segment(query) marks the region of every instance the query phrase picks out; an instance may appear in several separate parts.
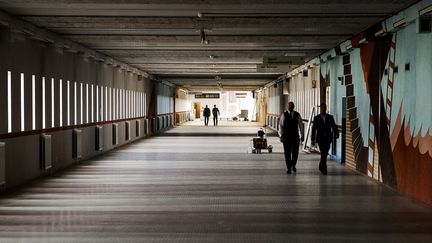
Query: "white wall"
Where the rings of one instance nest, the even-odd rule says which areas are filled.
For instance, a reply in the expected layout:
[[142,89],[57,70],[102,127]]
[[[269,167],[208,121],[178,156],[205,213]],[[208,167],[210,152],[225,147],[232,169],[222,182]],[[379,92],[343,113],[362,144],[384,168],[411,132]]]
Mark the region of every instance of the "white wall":
[[[192,106],[196,102],[201,102],[201,115],[203,110],[206,105],[211,109],[216,105],[219,109],[221,118],[231,118],[235,116],[239,115],[242,109],[248,110],[248,118],[250,121],[253,117],[253,115],[255,104],[255,100],[252,96],[252,92],[248,91],[204,91],[201,93],[216,93],[220,94],[220,99],[196,99],[194,94],[189,95]],[[236,93],[246,93],[246,98],[236,98]]]

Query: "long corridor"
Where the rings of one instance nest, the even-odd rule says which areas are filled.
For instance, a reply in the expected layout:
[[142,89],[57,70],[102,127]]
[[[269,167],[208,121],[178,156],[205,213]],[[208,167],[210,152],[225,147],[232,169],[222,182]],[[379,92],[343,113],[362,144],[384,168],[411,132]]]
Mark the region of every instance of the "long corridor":
[[335,162],[329,162],[329,174],[325,176],[319,174],[316,154],[301,154],[297,174],[285,175],[282,148],[276,137],[269,137],[270,144],[274,145],[274,153],[253,154],[248,152],[252,136],[257,127],[236,127],[237,136],[202,136],[209,133],[231,128],[223,127],[208,127],[184,126],[175,128],[161,136],[145,139],[72,167],[62,172],[26,185],[12,194],[4,195],[0,201],[0,242],[228,242],[306,242],[310,241],[353,242],[430,242],[432,238],[432,209],[411,200]]

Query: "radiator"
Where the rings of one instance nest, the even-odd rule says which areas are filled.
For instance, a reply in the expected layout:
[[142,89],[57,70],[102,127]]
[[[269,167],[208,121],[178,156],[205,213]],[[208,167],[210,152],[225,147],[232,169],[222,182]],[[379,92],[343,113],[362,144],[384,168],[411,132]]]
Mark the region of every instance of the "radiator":
[[150,120],[146,119],[144,121],[144,134],[145,136],[149,135],[149,121]]
[[47,170],[51,168],[52,166],[52,139],[51,135],[46,134],[42,134],[41,137],[41,169]]
[[135,122],[135,126],[136,130],[135,128],[136,133],[135,135],[136,137],[140,137],[141,135],[141,120],[136,120]]
[[5,164],[6,160],[5,155],[5,143],[1,142],[0,143],[0,185],[4,185],[5,183]]
[[130,122],[128,121],[126,122],[125,123],[125,139],[126,141],[130,140]]
[[114,124],[112,124],[112,143],[113,145],[117,145],[118,143],[118,124],[116,123]]
[[74,129],[73,132],[73,157],[78,159],[82,157],[82,130],[78,129]]
[[96,151],[100,151],[103,150],[103,126],[96,126],[95,129],[95,149]]

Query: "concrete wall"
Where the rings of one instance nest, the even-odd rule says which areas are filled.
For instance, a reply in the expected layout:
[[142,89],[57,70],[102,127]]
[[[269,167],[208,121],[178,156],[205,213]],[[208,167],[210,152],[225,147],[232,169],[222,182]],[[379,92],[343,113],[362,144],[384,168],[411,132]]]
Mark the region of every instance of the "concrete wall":
[[[144,137],[144,120],[148,107],[152,82],[131,72],[85,57],[78,53],[68,52],[61,48],[35,40],[29,39],[4,27],[0,31],[0,78],[0,141],[6,143],[6,187],[12,187],[48,173],[58,170],[125,144]],[[41,133],[52,135],[52,167],[50,171],[41,170]],[[82,129],[82,158],[73,158],[73,129]],[[95,151],[95,128],[97,124],[103,127],[103,151]],[[112,145],[112,123],[117,123],[119,127],[118,145]],[[130,121],[130,140],[126,140],[125,123]],[[140,120],[141,136],[135,136],[136,120]],[[42,82],[45,77],[45,114],[43,114],[43,95]],[[24,96],[21,92],[21,74],[24,74]],[[8,91],[8,73],[11,77],[10,97]],[[123,99],[121,108],[117,97],[120,92]],[[8,110],[8,97],[11,98],[11,115]],[[91,89],[93,85],[93,107],[91,107]],[[69,80],[69,100],[68,102],[67,84]],[[35,95],[33,102],[33,74]],[[24,102],[24,110],[21,109],[22,97]],[[24,117],[24,128],[22,124],[22,113]],[[96,97],[96,89],[98,89],[98,101]],[[90,92],[87,97],[87,86]],[[75,86],[76,88],[76,103],[75,100]],[[33,118],[33,104],[35,109]],[[45,126],[42,124],[45,117]],[[87,99],[89,104],[87,108]]]

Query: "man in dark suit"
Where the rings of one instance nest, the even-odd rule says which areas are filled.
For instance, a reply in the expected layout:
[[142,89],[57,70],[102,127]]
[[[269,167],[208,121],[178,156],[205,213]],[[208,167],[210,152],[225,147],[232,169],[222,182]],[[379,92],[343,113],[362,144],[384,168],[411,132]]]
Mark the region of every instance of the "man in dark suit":
[[209,119],[211,111],[210,112],[210,107],[209,109],[207,104],[203,111],[204,120],[205,124],[205,126],[208,126]]
[[333,139],[333,132],[338,139],[339,135],[339,132],[332,115],[326,113],[327,107],[325,103],[322,103],[320,107],[320,114],[314,117],[312,129],[312,136],[311,141],[314,146],[316,141],[319,146],[321,154],[320,164],[319,165],[319,169],[323,175],[327,175],[327,160],[328,152],[330,148],[330,144],[332,143]]
[[213,120],[214,126],[217,126],[218,124],[218,117],[220,114],[219,110],[216,106],[215,104],[214,107],[212,110],[213,116]]
[[278,134],[279,132],[280,141],[283,143],[284,149],[285,160],[287,168],[287,174],[291,174],[291,171],[296,172],[296,165],[298,157],[300,141],[300,137],[299,134],[301,134],[301,141],[304,141],[304,130],[302,118],[298,112],[294,111],[294,103],[289,101],[288,106],[288,110],[283,113],[280,118],[279,123],[279,127]]

